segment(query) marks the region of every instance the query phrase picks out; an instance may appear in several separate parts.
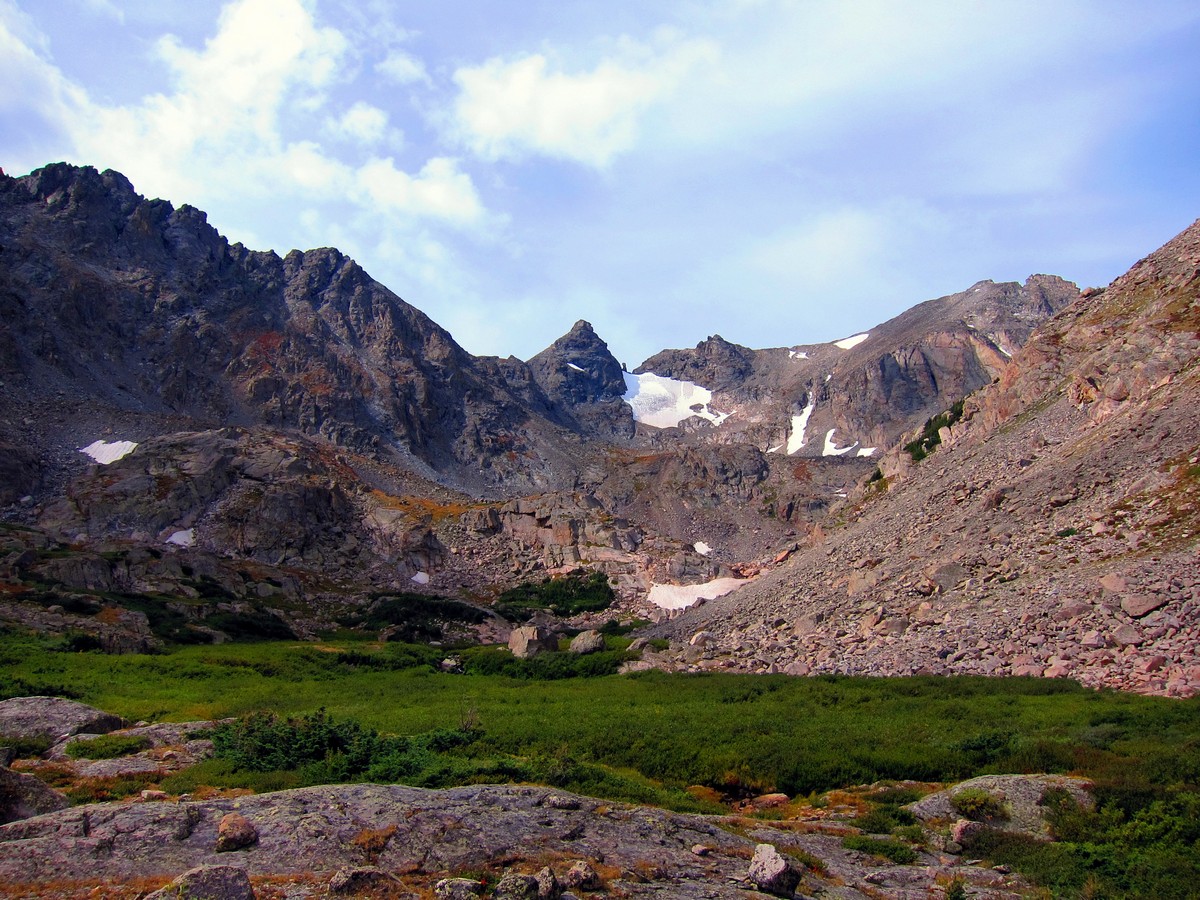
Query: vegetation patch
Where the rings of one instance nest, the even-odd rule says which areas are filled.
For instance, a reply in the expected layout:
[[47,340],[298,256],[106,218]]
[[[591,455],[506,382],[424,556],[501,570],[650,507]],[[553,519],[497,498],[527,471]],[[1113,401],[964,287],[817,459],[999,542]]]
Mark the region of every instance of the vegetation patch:
[[409,643],[417,643],[443,640],[449,627],[480,624],[490,618],[486,611],[461,601],[444,597],[403,592],[401,593],[376,595],[374,602],[362,613],[343,617],[341,623],[346,626],[374,631],[388,630],[388,640]]
[[863,852],[886,859],[899,865],[909,865],[917,862],[918,854],[910,846],[897,840],[888,838],[883,839],[873,838],[862,835],[851,835],[842,839],[843,846],[847,849]]
[[152,745],[150,740],[143,736],[110,734],[88,739],[80,739],[69,742],[64,749],[67,756],[77,759],[89,759],[93,760],[117,758],[131,755],[149,749]]
[[530,582],[507,590],[500,595],[495,604],[495,610],[510,621],[523,621],[534,611],[548,609],[558,616],[567,617],[584,612],[595,612],[607,609],[615,599],[615,593],[603,572],[590,572],[580,569],[559,577],[545,579],[540,582]]
[[1008,820],[1009,812],[1004,802],[994,794],[982,788],[964,788],[951,794],[950,803],[953,809],[966,818],[977,821]]
[[941,443],[940,430],[953,425],[961,419],[963,414],[963,401],[959,400],[948,410],[933,417],[926,422],[920,435],[913,441],[905,445],[904,449],[909,453],[914,463],[919,462],[931,453]]

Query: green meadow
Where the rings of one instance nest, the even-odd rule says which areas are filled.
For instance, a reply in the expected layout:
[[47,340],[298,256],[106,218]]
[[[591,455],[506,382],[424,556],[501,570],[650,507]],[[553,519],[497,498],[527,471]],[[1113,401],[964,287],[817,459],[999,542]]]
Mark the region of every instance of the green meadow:
[[[606,798],[650,803],[687,811],[720,811],[739,798],[777,790],[819,804],[825,791],[883,781],[951,782],[987,773],[1070,772],[1094,778],[1099,812],[1061,809],[1058,828],[1073,840],[1044,847],[997,843],[988,854],[1036,877],[1058,896],[1146,896],[1169,897],[1178,878],[1199,878],[1200,701],[1146,697],[1087,689],[1067,680],[962,678],[887,679],[644,673],[610,675],[624,657],[624,639],[610,638],[610,650],[591,658],[562,653],[524,662],[491,647],[457,651],[461,672],[437,671],[445,651],[417,645],[377,644],[351,639],[319,643],[271,642],[179,647],[156,655],[108,655],[67,649],[71,644],[9,632],[0,636],[0,694],[62,694],[135,720],[208,722],[234,716],[239,723],[217,730],[219,756],[162,784],[176,793],[211,786],[268,790],[330,781],[387,780],[432,787],[483,781],[535,781]],[[910,820],[886,807],[870,813],[900,838],[914,839]]]

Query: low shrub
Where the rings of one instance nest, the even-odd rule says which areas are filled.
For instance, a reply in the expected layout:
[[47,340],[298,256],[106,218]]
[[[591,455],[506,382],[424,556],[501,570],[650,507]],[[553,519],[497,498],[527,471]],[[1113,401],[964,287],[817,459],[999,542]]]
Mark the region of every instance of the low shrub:
[[40,735],[31,737],[0,734],[0,747],[5,747],[11,749],[15,759],[23,759],[39,757],[53,745],[53,740],[49,737]]
[[549,609],[558,616],[567,617],[583,612],[601,611],[608,608],[616,598],[605,573],[577,570],[566,575],[523,584],[505,591],[498,598],[494,608],[498,613],[511,621],[523,621],[532,610]]
[[853,835],[843,838],[842,844],[845,848],[867,853],[887,859],[899,865],[909,865],[917,862],[918,854],[910,846],[897,840],[888,838],[882,839],[872,838],[862,835]]
[[143,736],[131,736],[110,734],[88,739],[73,740],[67,744],[64,751],[70,758],[95,760],[117,758],[134,754],[150,748],[152,744],[150,740]]
[[990,792],[980,788],[964,788],[952,794],[950,798],[950,804],[959,814],[969,819],[979,821],[1001,819],[1005,819],[1009,817],[1007,808],[1001,799]]

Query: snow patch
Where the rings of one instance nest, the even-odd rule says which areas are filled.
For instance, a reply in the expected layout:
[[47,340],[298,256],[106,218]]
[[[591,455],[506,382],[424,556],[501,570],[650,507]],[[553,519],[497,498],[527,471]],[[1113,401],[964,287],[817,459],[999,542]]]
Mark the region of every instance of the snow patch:
[[644,424],[658,428],[674,427],[691,416],[699,416],[718,426],[728,417],[729,413],[717,413],[708,408],[712,398],[712,392],[696,384],[647,373],[636,375],[625,372],[624,377],[627,389],[623,399],[631,406],[635,420]]
[[868,448],[864,447],[859,449],[856,454],[856,456],[861,457],[869,457],[873,455],[876,451],[878,447],[872,447]]
[[803,351],[795,350],[789,350],[789,359],[809,359],[807,352]]
[[870,336],[869,333],[861,333],[832,343],[839,348],[845,350],[851,349],[864,341]]
[[689,607],[701,599],[711,600],[724,595],[745,584],[749,580],[725,577],[701,584],[687,585],[653,584],[648,596],[650,602],[662,609],[681,609]]
[[805,432],[810,417],[815,408],[815,396],[810,395],[809,403],[799,415],[792,416],[791,423],[791,430],[787,442],[787,455],[791,455],[805,446]]
[[830,428],[826,434],[824,443],[823,456],[840,456],[849,452],[859,445],[857,441],[843,448],[838,448],[832,438],[837,428]]
[[411,581],[420,585],[426,585],[430,583],[430,576],[427,572],[419,571],[411,577]]
[[185,548],[189,548],[195,545],[195,528],[175,531],[166,539],[166,543]]
[[712,552],[712,548],[706,543],[702,541],[698,541],[694,543],[694,550],[701,555],[707,556]]
[[571,369],[586,374],[586,370],[579,366],[568,362],[566,365]]
[[106,442],[102,440],[98,440],[78,451],[90,457],[97,463],[104,465],[110,464],[130,454],[139,445],[135,442],[127,441]]

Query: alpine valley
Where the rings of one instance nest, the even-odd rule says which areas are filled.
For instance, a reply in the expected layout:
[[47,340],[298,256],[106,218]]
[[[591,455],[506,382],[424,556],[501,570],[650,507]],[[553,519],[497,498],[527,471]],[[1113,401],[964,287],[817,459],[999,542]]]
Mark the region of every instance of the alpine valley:
[[[508,643],[520,657],[584,631],[633,637],[620,661],[623,672],[755,673],[785,676],[1014,676],[1186,699],[1200,690],[1200,222],[1102,288],[1084,289],[1045,273],[1018,283],[978,282],[836,342],[752,349],[712,336],[690,349],[666,349],[628,370],[585,320],[531,359],[478,357],[336,249],[265,253],[227,242],[196,208],[143,198],[120,173],[55,163],[23,177],[0,177],[0,622],[7,631],[53,637],[115,657],[258,636],[317,642],[335,632],[436,647],[451,671],[462,647]],[[704,819],[656,812],[638,826],[687,844],[697,867],[711,853],[709,877],[676,877],[665,896],[754,896],[732,871],[763,841],[779,844],[782,833],[720,831]],[[538,788],[471,789],[450,799],[506,820],[495,829],[570,831],[567,811],[587,807],[597,828],[626,830],[595,802]],[[950,896],[940,869],[909,890],[851,855],[817,876],[825,896]],[[385,848],[405,865],[445,870],[482,865],[479,846],[453,856],[432,814],[403,826],[447,857]],[[625,878],[648,852],[609,837],[610,875],[631,897],[649,892],[657,877]],[[363,787],[340,830],[372,827],[361,809],[419,801],[395,793],[418,789]],[[200,818],[130,826],[149,849],[172,833],[217,831],[210,810]],[[27,822],[20,840],[67,840],[67,811]],[[265,829],[294,815],[259,796],[238,808]],[[264,872],[314,871],[289,843]],[[37,879],[0,854],[9,881]],[[602,603],[571,602],[574,590],[608,592]],[[684,871],[662,851],[648,869]],[[491,863],[511,845],[487,837]],[[73,843],[54,851],[76,858],[89,831]],[[754,881],[758,888],[789,897],[792,888]],[[181,854],[171,871],[206,861]],[[1025,787],[1006,786],[1015,809]],[[547,860],[567,854],[556,837]]]

